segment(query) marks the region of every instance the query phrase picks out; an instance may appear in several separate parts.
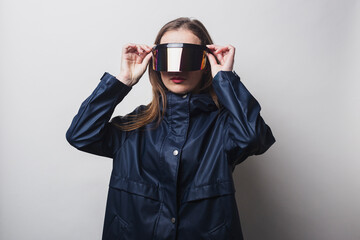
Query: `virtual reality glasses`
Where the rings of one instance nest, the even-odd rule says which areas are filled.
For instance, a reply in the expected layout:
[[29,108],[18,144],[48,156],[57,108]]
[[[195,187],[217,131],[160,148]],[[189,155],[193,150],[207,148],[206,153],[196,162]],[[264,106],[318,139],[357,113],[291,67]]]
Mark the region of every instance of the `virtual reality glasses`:
[[157,45],[152,48],[153,57],[152,60],[152,64],[153,70],[158,71],[175,72],[188,71],[192,71],[201,70],[205,68],[207,59],[206,52],[210,52],[208,48],[204,45],[200,45],[184,43],[167,43]]

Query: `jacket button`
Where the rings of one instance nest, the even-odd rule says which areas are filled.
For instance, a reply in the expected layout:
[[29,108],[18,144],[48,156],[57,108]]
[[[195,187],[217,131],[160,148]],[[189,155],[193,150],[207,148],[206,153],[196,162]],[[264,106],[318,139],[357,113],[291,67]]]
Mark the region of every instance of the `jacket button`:
[[171,218],[171,222],[174,223],[176,222],[176,219],[175,218]]
[[186,98],[187,96],[187,94],[186,94],[182,96],[182,98]]
[[177,156],[178,154],[178,150],[174,150],[173,153],[174,156]]

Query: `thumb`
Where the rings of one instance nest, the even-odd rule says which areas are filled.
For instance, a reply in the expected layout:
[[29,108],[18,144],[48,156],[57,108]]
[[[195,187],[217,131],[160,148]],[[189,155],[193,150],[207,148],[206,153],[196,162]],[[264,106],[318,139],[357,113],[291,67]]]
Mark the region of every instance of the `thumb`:
[[217,65],[217,62],[215,58],[211,53],[207,53],[207,56],[209,60],[211,66],[213,66]]
[[142,64],[145,68],[147,66],[152,56],[152,52],[149,52],[145,57],[143,60]]

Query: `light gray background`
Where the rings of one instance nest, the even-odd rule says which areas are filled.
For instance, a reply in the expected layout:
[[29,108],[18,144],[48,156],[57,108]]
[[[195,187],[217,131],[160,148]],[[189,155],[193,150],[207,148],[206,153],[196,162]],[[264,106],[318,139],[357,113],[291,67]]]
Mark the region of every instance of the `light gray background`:
[[[196,17],[204,23],[217,45],[233,44],[236,48],[235,69],[244,83],[262,105],[262,116],[271,127],[277,140],[276,144],[263,155],[249,158],[237,167],[234,173],[237,189],[236,193],[245,239],[250,240],[360,240],[360,165],[358,149],[360,142],[359,82],[360,42],[360,1],[329,0],[261,1],[169,1],[71,0],[54,1],[44,0],[24,1],[0,0],[0,107],[1,111],[0,124],[0,240],[51,239],[58,240],[101,239],[107,191],[112,160],[77,151],[66,142],[65,133],[81,103],[94,89],[105,71],[118,74],[122,46],[129,42],[152,44],[160,27],[168,21],[181,16]],[[147,104],[151,98],[150,85],[146,74],[118,107],[115,114],[126,114],[140,104]]]

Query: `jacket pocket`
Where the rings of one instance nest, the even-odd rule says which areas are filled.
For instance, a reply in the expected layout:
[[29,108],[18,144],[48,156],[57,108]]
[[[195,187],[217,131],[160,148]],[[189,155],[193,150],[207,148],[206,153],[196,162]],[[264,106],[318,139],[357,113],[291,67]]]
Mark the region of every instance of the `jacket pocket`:
[[182,203],[186,202],[198,200],[208,198],[231,194],[235,193],[235,187],[233,181],[229,180],[225,181],[219,181],[215,183],[207,185],[196,186],[192,186],[186,190],[182,198]]
[[126,232],[128,225],[128,223],[117,215],[115,215],[112,220],[109,226],[108,225],[107,231],[103,238],[101,239],[106,240],[118,239],[120,240],[125,238],[122,238],[122,232]]
[[109,186],[113,188],[114,188],[138,195],[155,200],[159,201],[159,189],[157,185],[150,184],[145,182],[135,181],[122,177],[116,175],[112,175],[111,177]]
[[[189,224],[184,225],[188,236],[194,235],[196,239],[213,240],[229,240],[230,230],[228,230],[232,220],[230,213],[235,210],[234,206],[229,204],[229,199],[234,198],[235,189],[232,181],[225,180],[227,181],[219,181],[212,184],[189,187],[183,196],[180,211],[186,214],[186,218],[191,220]],[[201,237],[195,235],[200,233]],[[192,224],[197,223],[199,224]]]
[[[111,232],[107,235],[111,236],[112,231],[120,236],[116,238],[108,238],[109,240],[122,239],[130,240],[131,239],[137,239],[148,240],[152,239],[156,230],[159,219],[161,208],[160,195],[160,191],[157,185],[145,182],[131,180],[117,175],[112,175],[110,180],[107,206],[106,212],[106,223],[105,224],[106,232]],[[110,223],[107,219],[112,219],[116,215],[115,220],[118,224]]]
[[219,225],[215,227],[208,232],[208,240],[229,240],[230,234],[228,229],[226,220]]

